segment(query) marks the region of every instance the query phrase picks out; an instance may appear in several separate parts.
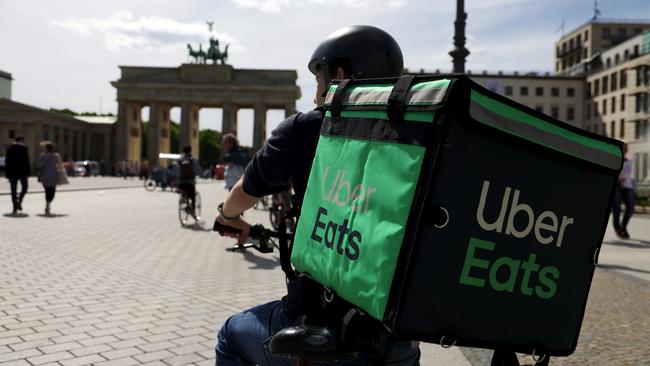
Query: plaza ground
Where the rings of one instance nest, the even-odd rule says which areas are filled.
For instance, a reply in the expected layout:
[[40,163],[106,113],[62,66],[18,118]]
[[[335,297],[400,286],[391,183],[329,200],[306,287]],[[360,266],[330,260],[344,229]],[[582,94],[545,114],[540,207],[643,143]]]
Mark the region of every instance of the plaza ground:
[[[54,200],[51,217],[42,216],[44,193],[29,193],[24,202],[25,215],[12,216],[6,180],[0,181],[0,364],[5,365],[186,365],[214,365],[215,332],[229,315],[253,305],[280,298],[286,291],[277,253],[263,255],[256,252],[232,253],[225,250],[233,241],[211,233],[210,228],[216,204],[224,199],[225,191],[215,181],[199,184],[206,224],[182,229],[177,220],[177,196],[166,191],[145,192],[140,181],[111,178],[76,178]],[[650,320],[650,220],[639,216],[633,219],[630,228],[634,240],[618,240],[608,229],[594,279],[576,353],[568,358],[554,358],[550,365],[645,365],[650,359],[650,348],[647,344]],[[442,365],[461,366],[489,364],[487,350],[448,348],[422,344],[422,365]],[[246,218],[268,225],[267,211],[251,211]],[[522,362],[532,363],[529,357],[521,357]],[[34,181],[31,188],[40,188]]]

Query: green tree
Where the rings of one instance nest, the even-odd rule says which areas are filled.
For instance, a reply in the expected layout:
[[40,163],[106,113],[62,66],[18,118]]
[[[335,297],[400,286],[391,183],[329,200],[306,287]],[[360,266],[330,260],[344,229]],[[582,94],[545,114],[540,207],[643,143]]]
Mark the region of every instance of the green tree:
[[172,153],[179,153],[181,152],[180,141],[180,124],[176,122],[172,121],[171,120],[169,125],[170,129],[170,147],[171,151],[168,152]]
[[214,166],[220,160],[220,156],[222,133],[218,131],[209,129],[199,130],[199,158],[201,165],[205,168]]

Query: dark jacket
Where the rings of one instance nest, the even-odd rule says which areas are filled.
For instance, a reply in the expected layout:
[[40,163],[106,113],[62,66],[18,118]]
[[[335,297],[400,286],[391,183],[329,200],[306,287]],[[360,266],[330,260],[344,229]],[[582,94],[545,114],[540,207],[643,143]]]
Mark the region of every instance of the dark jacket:
[[303,199],[322,124],[323,112],[321,107],[306,113],[299,113],[289,117],[281,122],[247,166],[244,175],[243,188],[245,192],[252,196],[259,197],[284,191],[291,184],[296,194],[295,203],[300,205]]
[[[284,120],[272,133],[263,146],[255,155],[247,166],[244,174],[243,187],[244,191],[250,195],[259,197],[284,191],[290,184],[295,191],[294,204],[300,206],[303,200],[320,133],[323,117],[323,110],[318,108],[306,113],[299,113]],[[319,302],[322,287],[306,277],[288,282],[288,295],[282,298],[283,311],[291,319],[295,319],[300,315],[312,313]]]
[[7,150],[5,163],[6,167],[6,178],[18,178],[28,176],[30,175],[30,165],[27,147],[21,143],[13,143]]

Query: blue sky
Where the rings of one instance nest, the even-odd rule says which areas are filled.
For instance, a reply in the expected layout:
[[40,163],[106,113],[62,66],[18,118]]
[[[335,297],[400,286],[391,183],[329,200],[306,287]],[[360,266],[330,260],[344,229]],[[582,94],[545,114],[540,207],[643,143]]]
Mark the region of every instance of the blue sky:
[[[311,109],[315,85],[313,77],[306,69],[306,61],[319,41],[339,27],[355,24],[370,24],[385,29],[397,39],[405,56],[405,66],[411,69],[451,70],[451,62],[447,53],[452,47],[455,0],[156,0],[69,1],[0,0],[0,69],[13,74],[13,99],[43,108],[69,108],[81,111],[100,111],[116,113],[116,92],[109,82],[119,78],[118,65],[175,66],[187,61],[185,43],[207,43],[208,31],[203,21],[213,20],[221,42],[230,43],[230,63],[237,68],[274,68],[298,70],[303,97],[298,103],[299,110]],[[590,19],[593,14],[593,0],[466,0],[468,45],[470,52],[467,68],[474,71],[553,71],[553,42],[561,36],[558,29],[563,19],[567,32]],[[601,18],[650,19],[648,0],[599,0]],[[251,139],[252,111],[241,111],[239,117],[243,143]],[[201,112],[201,128],[220,128],[220,115],[214,109]],[[276,127],[284,112],[269,112],[269,129]]]

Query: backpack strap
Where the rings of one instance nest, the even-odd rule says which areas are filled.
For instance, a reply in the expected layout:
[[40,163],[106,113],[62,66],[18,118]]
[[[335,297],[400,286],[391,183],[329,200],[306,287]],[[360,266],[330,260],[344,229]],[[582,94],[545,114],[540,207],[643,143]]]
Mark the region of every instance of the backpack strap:
[[282,217],[278,226],[278,236],[281,268],[289,281],[296,279],[296,274],[292,267],[290,262],[292,245],[289,245],[289,234],[287,233],[286,220],[296,218],[300,212],[299,206],[292,206],[292,208]]
[[392,89],[391,93],[389,96],[387,104],[387,114],[391,122],[397,122],[402,121],[406,106],[405,103],[410,88],[415,78],[415,75],[403,75],[398,80]]
[[345,79],[340,81],[334,94],[332,100],[330,108],[332,118],[336,119],[340,117],[342,106],[342,99],[343,94],[352,81],[352,79]]

